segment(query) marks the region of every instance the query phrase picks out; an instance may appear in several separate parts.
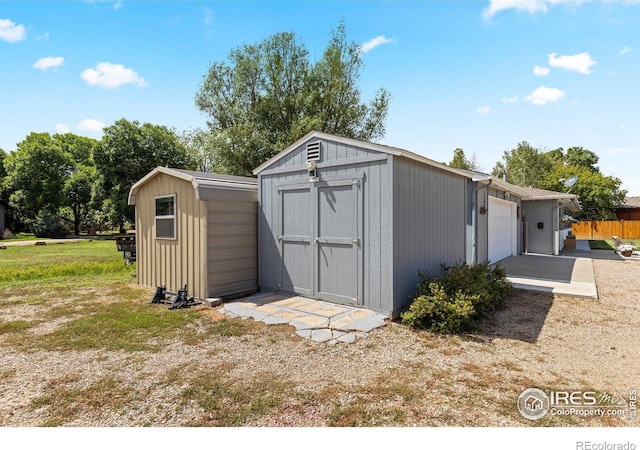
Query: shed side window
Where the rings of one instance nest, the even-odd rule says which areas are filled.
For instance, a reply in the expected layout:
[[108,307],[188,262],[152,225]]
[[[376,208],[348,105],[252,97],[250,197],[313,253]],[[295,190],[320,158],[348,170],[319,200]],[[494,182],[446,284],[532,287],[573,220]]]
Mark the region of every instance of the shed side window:
[[155,214],[156,236],[157,239],[175,239],[176,234],[175,209],[175,195],[156,197],[155,202]]

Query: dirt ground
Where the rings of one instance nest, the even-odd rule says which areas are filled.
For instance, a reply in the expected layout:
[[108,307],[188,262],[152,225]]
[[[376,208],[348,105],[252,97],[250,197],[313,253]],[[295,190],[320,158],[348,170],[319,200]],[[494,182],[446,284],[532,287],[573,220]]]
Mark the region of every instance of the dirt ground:
[[[593,265],[600,298],[596,300],[558,296],[538,292],[514,291],[505,309],[490,317],[481,332],[457,336],[444,336],[411,330],[393,321],[352,344],[324,345],[298,338],[291,327],[255,324],[237,331],[188,340],[153,338],[162,344],[159,351],[21,349],[17,343],[28,334],[44,338],[69,318],[18,332],[0,334],[0,424],[5,427],[50,425],[59,426],[419,426],[639,426],[640,419],[629,417],[629,393],[640,385],[640,261],[614,259],[611,251],[593,251]],[[625,411],[626,417],[604,413],[600,416],[548,414],[537,422],[522,417],[517,408],[518,397],[525,389],[535,387],[546,391],[593,392],[603,410]],[[36,314],[41,305],[0,308],[2,321]],[[201,307],[200,312],[211,322],[224,320],[214,309]]]

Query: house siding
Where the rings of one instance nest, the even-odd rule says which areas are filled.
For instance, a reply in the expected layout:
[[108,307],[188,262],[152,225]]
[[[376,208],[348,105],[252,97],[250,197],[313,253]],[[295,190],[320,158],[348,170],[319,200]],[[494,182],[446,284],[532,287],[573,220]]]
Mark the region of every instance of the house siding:
[[468,254],[466,246],[467,237],[468,187],[466,178],[405,158],[395,158],[394,163],[394,258],[394,314],[405,308],[410,303],[409,296],[414,290],[419,280],[417,271],[425,271],[435,276],[442,272],[442,264],[449,265],[467,260]]

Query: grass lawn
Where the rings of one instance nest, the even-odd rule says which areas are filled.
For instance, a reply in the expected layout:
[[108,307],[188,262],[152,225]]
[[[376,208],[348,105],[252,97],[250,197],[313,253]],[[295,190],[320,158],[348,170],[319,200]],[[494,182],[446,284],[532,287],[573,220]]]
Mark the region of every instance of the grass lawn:
[[[567,333],[552,328],[570,323],[574,334],[580,330],[584,309],[600,307],[598,302],[558,300],[548,294],[516,292],[508,305],[480,334],[444,336],[411,330],[394,322],[353,344],[331,346],[304,340],[295,334],[293,327],[225,317],[213,308],[200,307],[170,311],[165,305],[148,304],[153,291],[135,284],[135,266],[126,266],[113,241],[84,242],[8,248],[0,251],[0,377],[3,383],[0,426],[468,426],[530,426],[623,425],[629,423],[610,418],[546,417],[535,423],[522,419],[515,406],[519,394],[527,387],[591,389],[595,375],[590,374],[591,363],[564,367],[564,350],[575,338],[564,340]],[[625,315],[614,313],[602,323],[614,330],[620,317],[635,323],[636,317],[625,311]],[[620,344],[607,341],[598,351],[585,351],[581,340],[572,347],[597,356]],[[634,353],[625,360],[625,369],[637,374]],[[600,325],[588,316],[589,334]],[[623,339],[637,342],[637,334],[625,334]],[[593,314],[600,320],[602,311]]]
[[[589,245],[591,249],[610,250],[614,250],[616,246],[612,239],[608,239],[604,240],[589,240]],[[624,244],[629,244],[634,245],[640,249],[640,240],[636,239],[623,239],[622,242]]]
[[45,245],[41,246],[8,246],[5,250],[1,250],[0,269],[0,287],[5,284],[19,284],[30,281],[96,275],[104,275],[107,280],[122,278],[130,281],[135,272],[134,266],[125,266],[121,253],[117,252],[114,241],[101,241],[95,242],[82,241],[75,243],[71,242]]
[[5,242],[25,241],[30,240],[46,240],[46,238],[37,238],[33,233],[29,233],[19,232],[21,233],[16,233],[14,238],[1,240],[0,242],[4,241]]

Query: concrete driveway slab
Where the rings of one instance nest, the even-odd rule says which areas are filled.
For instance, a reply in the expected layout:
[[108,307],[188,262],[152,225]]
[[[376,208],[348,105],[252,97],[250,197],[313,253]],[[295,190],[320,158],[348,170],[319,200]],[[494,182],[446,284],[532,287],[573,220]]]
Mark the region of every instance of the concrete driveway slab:
[[573,256],[560,256],[528,254],[513,256],[498,263],[506,269],[507,277],[513,284],[513,288],[542,291],[571,296],[591,298],[598,298],[592,262],[588,252],[582,251],[581,257]]

